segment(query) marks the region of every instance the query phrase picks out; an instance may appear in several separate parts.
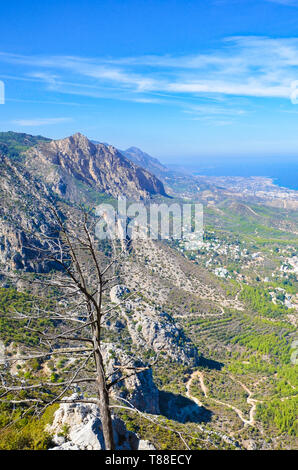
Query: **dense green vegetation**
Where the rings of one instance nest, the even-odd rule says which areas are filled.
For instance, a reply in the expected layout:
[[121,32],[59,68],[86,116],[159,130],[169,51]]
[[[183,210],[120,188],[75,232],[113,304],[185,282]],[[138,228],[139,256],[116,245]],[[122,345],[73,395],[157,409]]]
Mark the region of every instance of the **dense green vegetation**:
[[[13,319],[12,317],[19,313],[23,314],[30,313],[32,306],[32,297],[30,294],[19,292],[13,288],[0,288],[0,338],[7,346],[12,341],[29,345],[35,345],[39,343],[39,337],[38,333],[32,330],[26,329],[27,321],[23,320]],[[52,325],[52,322],[46,318],[43,318],[34,320],[34,327],[38,329],[39,328]]]
[[241,335],[236,336],[230,341],[233,343],[237,343],[262,354],[269,354],[273,358],[284,363],[288,363],[290,360],[290,345],[284,335],[280,335],[275,333],[267,334],[252,334],[244,333]]
[[297,420],[298,398],[294,397],[289,399],[282,401],[278,399],[273,399],[263,404],[258,404],[257,415],[257,419],[261,420],[265,425],[267,429],[272,431],[273,423],[278,430],[279,434],[286,433],[291,436],[298,436],[298,424]]
[[273,304],[269,291],[261,287],[255,286],[243,285],[242,291],[240,294],[240,299],[248,303],[251,308],[260,315],[271,318],[276,318],[280,317],[286,313],[289,313],[289,309],[282,305],[277,304]]
[[12,406],[7,404],[0,404],[0,450],[47,450],[52,444],[51,437],[49,433],[45,430],[46,426],[52,423],[54,413],[56,410],[58,405],[53,405],[47,408],[40,418],[34,417],[33,411],[27,410],[27,413],[24,413],[24,409],[20,408],[16,408],[12,409]]

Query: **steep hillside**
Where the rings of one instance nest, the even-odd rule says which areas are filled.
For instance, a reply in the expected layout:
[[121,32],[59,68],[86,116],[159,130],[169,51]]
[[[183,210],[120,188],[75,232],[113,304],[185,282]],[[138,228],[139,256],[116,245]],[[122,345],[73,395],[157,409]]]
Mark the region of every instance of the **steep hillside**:
[[33,247],[42,244],[45,235],[51,235],[53,222],[49,206],[59,203],[63,206],[73,203],[85,203],[91,206],[112,196],[124,195],[132,199],[147,199],[156,194],[165,195],[163,184],[156,177],[123,157],[114,147],[91,143],[85,136],[78,134],[62,140],[54,141],[43,137],[11,132],[0,133],[0,260],[3,269],[25,269],[29,271],[43,271],[51,268],[37,262]]
[[163,183],[146,170],[136,165],[120,154],[116,148],[102,144],[94,144],[82,134],[78,133],[65,139],[40,143],[28,151],[26,155],[27,159],[26,164],[27,168],[43,176],[45,180],[56,193],[76,201],[79,197],[80,185],[84,185],[98,191],[114,196],[124,195],[132,199],[146,199],[155,194],[165,195]]
[[131,147],[121,152],[123,155],[136,164],[142,167],[159,177],[165,177],[167,172],[170,170],[165,166],[157,159],[144,152],[140,149],[136,147]]
[[26,170],[21,163],[5,156],[0,153],[0,264],[5,271],[11,269],[24,269],[28,271],[40,271],[51,269],[44,265],[35,263],[36,254],[32,248],[44,245],[44,235],[53,235],[53,219],[48,207],[55,202],[54,195],[44,183]]

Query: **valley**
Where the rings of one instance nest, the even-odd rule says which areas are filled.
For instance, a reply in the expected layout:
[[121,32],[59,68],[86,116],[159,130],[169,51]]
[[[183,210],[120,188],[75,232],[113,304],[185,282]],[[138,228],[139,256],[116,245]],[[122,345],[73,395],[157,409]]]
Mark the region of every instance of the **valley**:
[[[32,387],[41,380],[59,387],[80,364],[80,358],[70,357],[57,348],[55,357],[22,362],[22,355],[42,351],[38,331],[66,331],[63,321],[52,321],[50,313],[53,303],[58,302],[59,292],[49,291],[41,301],[44,314],[28,326],[27,319],[15,320],[16,311],[26,316],[31,312],[31,302],[39,297],[38,281],[45,277],[58,280],[57,266],[41,261],[36,255],[37,248],[46,248],[47,237],[59,237],[50,209],[53,204],[70,224],[79,217],[81,207],[94,209],[100,202],[115,204],[117,196],[123,194],[131,201],[143,201],[145,205],[152,203],[182,204],[189,201],[202,203],[204,210],[204,237],[198,249],[189,251],[183,240],[129,240],[129,248],[119,260],[111,289],[105,293],[104,308],[114,314],[104,318],[102,344],[107,376],[119,379],[121,368],[152,366],[137,376],[119,382],[110,394],[120,446],[153,446],[157,450],[196,449],[269,450],[297,448],[297,353],[298,283],[297,274],[298,192],[277,187],[269,180],[194,176],[168,170],[155,159],[133,147],[122,153],[113,147],[91,142],[79,133],[59,141],[13,133],[0,133],[0,354],[2,380],[8,373],[15,381],[25,381]],[[3,388],[0,409],[0,448],[46,449],[61,446],[68,449],[90,445],[76,431],[75,425],[82,422],[93,445],[99,445],[89,428],[95,425],[91,413],[78,408],[78,417],[69,404],[52,404],[43,414],[37,428],[34,410],[27,404],[12,407]],[[54,399],[51,387],[46,386],[40,395],[23,390],[10,397],[18,400],[43,399],[48,402]],[[66,390],[65,397],[75,394],[93,398],[94,392],[89,384]],[[108,263],[112,245],[108,240],[99,243],[103,263]],[[55,415],[59,407],[65,407],[64,418]],[[95,411],[97,427],[100,419]]]

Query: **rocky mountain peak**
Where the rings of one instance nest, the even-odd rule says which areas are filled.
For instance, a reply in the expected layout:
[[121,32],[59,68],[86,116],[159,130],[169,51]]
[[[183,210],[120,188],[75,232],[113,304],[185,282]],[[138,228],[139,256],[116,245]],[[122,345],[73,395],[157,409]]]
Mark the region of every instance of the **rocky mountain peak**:
[[81,133],[77,133],[67,138],[41,143],[27,152],[30,169],[38,169],[38,173],[44,175],[55,191],[59,193],[59,188],[63,188],[63,195],[67,195],[74,200],[76,196],[78,183],[82,183],[99,192],[105,192],[115,197],[122,195],[135,199],[147,199],[153,194],[160,194],[165,195],[163,184],[158,178],[143,168],[132,162],[124,156],[113,146],[93,143]]
[[79,147],[85,148],[89,148],[94,146],[94,144],[84,135],[78,132],[78,133],[73,134],[73,135],[62,140],[67,140],[75,145]]
[[95,145],[90,141],[87,137],[80,133],[77,133],[62,139],[52,141],[46,144],[42,143],[39,147],[41,150],[47,153],[47,151],[51,153],[59,152],[61,158],[70,158],[76,155],[83,155],[85,159],[89,159],[95,153],[96,149]]

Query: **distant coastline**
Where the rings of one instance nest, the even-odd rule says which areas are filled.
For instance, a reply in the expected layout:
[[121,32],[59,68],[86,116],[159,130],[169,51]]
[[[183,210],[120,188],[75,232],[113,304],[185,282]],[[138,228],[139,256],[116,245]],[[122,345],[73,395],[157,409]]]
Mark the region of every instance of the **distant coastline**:
[[228,161],[225,165],[221,164],[214,164],[208,168],[199,166],[190,168],[188,169],[195,175],[200,175],[222,177],[227,176],[249,177],[256,176],[271,178],[275,185],[298,191],[298,162],[287,162],[279,163],[275,162],[273,163],[255,162],[249,163],[245,162],[241,163]]

